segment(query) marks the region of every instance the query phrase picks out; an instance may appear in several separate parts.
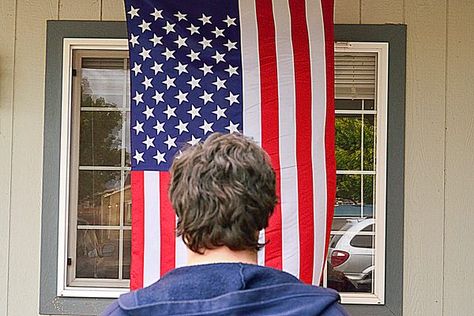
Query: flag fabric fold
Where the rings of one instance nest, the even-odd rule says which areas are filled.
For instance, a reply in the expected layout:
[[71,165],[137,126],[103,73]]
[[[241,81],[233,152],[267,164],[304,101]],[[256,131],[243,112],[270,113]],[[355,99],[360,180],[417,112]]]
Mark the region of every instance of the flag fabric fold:
[[259,263],[292,273],[306,283],[319,284],[324,266],[333,213],[335,188],[333,56],[333,0],[239,0],[217,1],[125,0],[130,56],[131,99],[132,203],[132,249],[131,288],[136,289],[153,283],[167,272],[186,263],[186,248],[181,239],[175,237],[176,218],[167,195],[170,165],[183,147],[196,144],[215,132],[229,133],[240,132],[251,137],[266,150],[276,171],[279,202],[266,230],[261,232],[260,239],[268,244],[259,253]]

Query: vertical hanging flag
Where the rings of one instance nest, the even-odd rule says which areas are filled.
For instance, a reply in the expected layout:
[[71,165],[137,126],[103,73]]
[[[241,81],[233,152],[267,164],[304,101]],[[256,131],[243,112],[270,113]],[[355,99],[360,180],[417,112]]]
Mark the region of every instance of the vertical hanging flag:
[[186,248],[182,241],[175,237],[176,218],[167,196],[169,169],[174,157],[183,145],[193,145],[215,132],[231,133],[241,132],[257,141],[269,154],[277,175],[277,193],[280,198],[268,227],[260,236],[267,244],[259,254],[259,263],[289,272],[308,283],[319,284],[324,265],[333,213],[335,189],[333,56],[333,0],[130,0],[126,0],[130,56],[131,82],[132,209],[132,250],[131,289],[150,285],[171,269],[184,265],[186,261]]

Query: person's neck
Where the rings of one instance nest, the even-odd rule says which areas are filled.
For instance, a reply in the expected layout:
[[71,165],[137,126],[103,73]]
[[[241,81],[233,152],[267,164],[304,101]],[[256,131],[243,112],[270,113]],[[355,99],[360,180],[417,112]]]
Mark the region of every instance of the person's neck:
[[213,249],[205,249],[203,254],[196,253],[188,249],[188,254],[187,265],[195,265],[217,263],[240,263],[257,264],[257,253],[252,251],[246,250],[236,251],[232,250],[225,246],[223,246]]

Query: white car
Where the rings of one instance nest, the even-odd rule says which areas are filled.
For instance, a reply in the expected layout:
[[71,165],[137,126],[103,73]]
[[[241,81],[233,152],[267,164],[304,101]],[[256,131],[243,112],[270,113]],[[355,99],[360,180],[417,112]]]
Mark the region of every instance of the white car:
[[372,275],[375,267],[374,262],[374,241],[375,233],[374,226],[375,220],[371,218],[369,219],[348,219],[347,223],[339,230],[346,231],[342,234],[334,235],[330,242],[329,249],[330,262],[334,270],[342,272],[357,288],[362,290],[366,288],[370,289],[372,281]]

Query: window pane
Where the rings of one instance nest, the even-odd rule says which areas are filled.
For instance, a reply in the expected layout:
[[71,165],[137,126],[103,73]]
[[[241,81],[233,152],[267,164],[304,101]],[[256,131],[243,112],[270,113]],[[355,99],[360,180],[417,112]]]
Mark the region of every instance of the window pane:
[[124,58],[82,58],[81,88],[82,92],[81,97],[81,107],[125,107],[124,98],[125,83],[127,79],[127,70],[124,69]]
[[[336,216],[354,216],[358,217],[360,214],[361,192],[361,175],[356,175],[339,174],[337,177],[337,183],[336,200],[337,204],[336,211]],[[353,206],[356,208],[350,207],[340,207],[343,206]]]
[[124,225],[129,226],[131,225],[132,217],[132,201],[131,197],[130,172],[125,172],[124,194]]
[[373,225],[374,219],[365,219],[363,220],[348,220],[338,233],[332,237],[329,250],[327,282],[328,287],[334,288],[340,292],[366,292],[370,293],[373,291],[372,284],[372,276],[374,269],[374,236],[367,234],[366,230]]
[[365,99],[364,101],[363,99],[363,109],[366,110],[375,110],[375,104],[374,100],[369,99]]
[[130,114],[131,113],[127,112],[125,118],[125,142],[124,146],[125,154],[125,166],[131,167],[131,157],[130,150],[131,152],[130,137],[130,130],[131,132],[130,125]]
[[131,241],[131,231],[126,229],[123,233],[124,238],[123,243],[123,273],[123,279],[130,279],[130,269]]
[[361,170],[361,163],[362,119],[362,115],[336,115],[336,162],[338,170]]
[[122,133],[122,113],[114,111],[94,112],[82,111],[80,121],[80,165],[85,166],[121,166]]
[[376,136],[375,115],[368,114],[364,114],[364,126],[363,130],[364,146],[363,158],[364,162],[363,170],[370,171],[374,171],[374,162],[376,150],[375,143],[376,139],[375,138]]
[[364,183],[363,194],[364,201],[363,210],[363,217],[373,217],[373,214],[375,214],[374,205],[374,191],[376,187],[375,184],[375,176],[371,175],[363,175],[363,185]]
[[355,100],[349,99],[336,99],[335,102],[335,109],[338,110],[361,110],[362,108],[362,100],[358,99],[353,99]]
[[78,225],[119,225],[120,213],[120,192],[121,186],[120,171],[79,171],[79,188],[78,211]]
[[85,230],[78,230],[77,234],[76,269],[76,277],[81,278],[97,278],[114,279],[118,278],[119,232],[118,230],[95,230],[87,229]]

